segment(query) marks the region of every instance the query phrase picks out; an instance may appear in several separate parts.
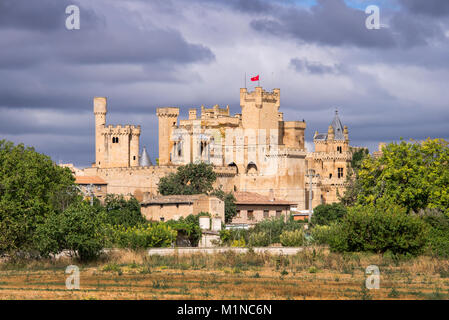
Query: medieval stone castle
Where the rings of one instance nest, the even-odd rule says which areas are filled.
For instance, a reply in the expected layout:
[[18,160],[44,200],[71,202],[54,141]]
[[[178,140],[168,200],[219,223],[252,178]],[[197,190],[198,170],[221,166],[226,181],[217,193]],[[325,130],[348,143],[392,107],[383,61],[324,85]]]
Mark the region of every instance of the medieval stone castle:
[[[78,175],[97,176],[106,181],[108,193],[123,194],[131,194],[141,201],[157,194],[157,185],[160,178],[176,170],[178,166],[192,162],[203,161],[213,164],[218,177],[214,187],[220,187],[225,191],[245,191],[257,193],[271,198],[293,202],[299,210],[308,209],[322,203],[331,203],[337,201],[337,191],[343,193],[346,175],[352,158],[347,127],[342,125],[337,112],[326,133],[315,132],[314,138],[315,152],[306,152],[304,135],[307,124],[303,121],[284,121],[283,114],[280,110],[280,88],[267,93],[262,87],[256,87],[252,93],[245,88],[240,89],[240,99],[241,113],[230,115],[229,106],[221,109],[217,104],[211,108],[190,109],[188,119],[179,119],[179,108],[173,107],[157,108],[157,114],[159,121],[159,156],[157,165],[152,165],[145,148],[141,154],[139,140],[142,127],[131,125],[120,125],[114,126],[106,124],[107,100],[103,97],[94,97],[95,133],[95,163],[89,168],[83,169]],[[309,194],[310,186],[313,191]]]

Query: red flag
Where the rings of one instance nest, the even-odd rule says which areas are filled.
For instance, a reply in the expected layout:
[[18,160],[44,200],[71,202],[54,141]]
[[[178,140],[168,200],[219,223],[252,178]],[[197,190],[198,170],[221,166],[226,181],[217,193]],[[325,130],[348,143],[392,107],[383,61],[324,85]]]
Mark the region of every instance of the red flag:
[[256,76],[251,78],[251,81],[259,81],[259,75]]

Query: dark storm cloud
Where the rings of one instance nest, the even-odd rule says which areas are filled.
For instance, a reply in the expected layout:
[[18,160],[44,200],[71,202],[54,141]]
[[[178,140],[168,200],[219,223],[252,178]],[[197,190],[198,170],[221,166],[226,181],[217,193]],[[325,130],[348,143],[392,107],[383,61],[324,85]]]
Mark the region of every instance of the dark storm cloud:
[[66,7],[70,5],[75,5],[79,6],[83,14],[83,25],[93,26],[99,18],[91,11],[82,6],[82,4],[75,0],[40,0],[36,1],[24,0],[0,0],[0,28],[17,29],[26,29],[30,31],[43,31],[47,32],[56,30],[65,25],[65,21],[67,16],[60,13],[65,13]]
[[449,15],[449,1],[445,0],[399,0],[400,4],[409,11],[416,14],[426,15],[438,17]]
[[344,71],[342,65],[325,65],[319,62],[309,61],[306,59],[292,58],[289,64],[298,72],[304,72],[312,74],[338,74]]
[[[268,33],[274,36],[281,37],[289,36],[305,43],[315,43],[332,46],[353,46],[363,48],[381,48],[408,47],[428,44],[428,40],[434,39],[445,40],[445,36],[440,24],[436,21],[423,17],[417,17],[411,14],[381,8],[381,22],[384,26],[377,30],[370,30],[366,28],[365,23],[368,16],[365,12],[348,6],[343,0],[318,0],[316,5],[309,9],[293,7],[286,8],[282,6],[278,6],[277,10],[271,10],[267,17],[252,19],[251,25],[255,31]],[[390,19],[392,23],[386,28],[384,23]],[[444,11],[449,1],[441,7]],[[426,1],[421,1],[424,5],[428,6]]]
[[401,12],[396,14],[395,14],[391,20],[391,28],[401,35],[397,40],[398,44],[404,47],[425,46],[434,39],[444,39],[445,37],[444,33],[440,25],[427,18],[413,18],[408,14]]
[[313,42],[321,44],[335,46],[352,45],[362,47],[376,47],[387,48],[395,45],[394,38],[390,30],[386,29],[374,30],[368,30],[365,26],[365,22],[367,15],[362,11],[348,7],[343,0],[319,0],[317,5],[312,7],[308,10],[303,8],[285,8],[279,7],[279,10],[273,11],[273,17],[254,19],[251,23],[252,29],[262,32],[266,32],[276,36],[289,36],[305,42]]
[[177,69],[187,64],[212,62],[215,58],[211,50],[203,45],[188,42],[177,29],[163,29],[153,25],[149,22],[143,27],[129,19],[129,15],[123,14],[120,7],[102,6],[97,10],[80,8],[81,22],[81,29],[70,31],[65,28],[65,6],[73,1],[46,0],[44,1],[12,1],[1,2],[3,11],[0,29],[0,107],[54,108],[59,109],[90,108],[90,101],[85,99],[94,95],[100,88],[108,83],[112,84],[151,81],[179,81],[176,77]]

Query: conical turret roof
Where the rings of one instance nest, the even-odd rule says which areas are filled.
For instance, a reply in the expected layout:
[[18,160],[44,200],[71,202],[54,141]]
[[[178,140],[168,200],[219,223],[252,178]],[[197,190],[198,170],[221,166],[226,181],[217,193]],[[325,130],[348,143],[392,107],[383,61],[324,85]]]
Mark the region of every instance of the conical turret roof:
[[152,166],[152,164],[149,156],[147,152],[145,147],[144,146],[142,153],[140,157],[140,166],[144,167],[147,166]]
[[340,119],[338,115],[338,110],[335,111],[335,116],[331,124],[331,125],[334,130],[334,140],[345,140],[344,135],[344,129]]

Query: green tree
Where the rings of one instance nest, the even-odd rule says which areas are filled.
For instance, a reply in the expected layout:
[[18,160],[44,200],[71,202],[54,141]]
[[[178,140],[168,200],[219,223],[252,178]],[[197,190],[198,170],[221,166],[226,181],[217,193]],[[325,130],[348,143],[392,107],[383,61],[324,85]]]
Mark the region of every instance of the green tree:
[[216,179],[216,175],[211,164],[207,164],[201,161],[201,163],[193,164],[193,163],[178,167],[178,168],[176,173],[172,173],[160,179],[158,186],[159,193],[163,195],[189,195],[206,193],[210,192]]
[[140,203],[134,196],[127,200],[121,195],[107,194],[104,205],[106,212],[106,222],[112,225],[121,225],[127,227],[131,226],[135,226],[146,222],[146,220],[141,213]]
[[378,158],[369,157],[364,160],[357,178],[360,186],[357,197],[357,203],[362,205],[375,204],[396,204],[405,208],[408,212],[426,208],[437,208],[449,215],[449,149],[448,142],[442,139],[428,139],[422,142],[412,142],[408,143],[403,140],[399,143],[390,143],[383,150],[383,155]]
[[74,183],[73,175],[69,169],[57,166],[48,156],[38,153],[32,148],[20,144],[15,146],[12,142],[1,140],[0,145],[0,252],[7,252],[33,249],[33,239],[36,227],[44,222],[47,216],[61,212],[72,203],[77,201],[80,196]]
[[165,223],[176,231],[178,236],[183,236],[188,237],[189,241],[192,246],[197,246],[201,238],[202,234],[201,229],[199,223],[199,217],[202,216],[209,215],[208,213],[202,212],[196,215],[190,214],[185,218],[181,217],[177,220],[170,220]]
[[231,192],[228,193],[224,192],[221,188],[214,190],[214,191],[210,194],[215,196],[221,200],[224,201],[225,209],[225,223],[230,223],[235,215],[237,214],[237,211],[236,200],[234,196]]
[[345,206],[339,203],[334,203],[332,204],[322,204],[314,208],[312,217],[311,222],[315,225],[328,225],[335,221],[342,219],[347,212],[347,210]]
[[48,216],[44,223],[37,226],[35,239],[37,248],[43,256],[59,253],[64,250],[72,250],[78,258],[83,261],[90,260],[96,258],[104,247],[106,243],[105,216],[104,211],[95,206],[91,206],[86,200],[73,204],[62,213],[54,213]]
[[429,227],[421,218],[416,215],[408,215],[405,208],[396,205],[382,206],[366,205],[368,206],[358,206],[350,208],[347,214],[340,224],[333,224],[331,228],[337,228],[331,232],[332,236],[329,242],[331,249],[335,251],[346,251],[350,252],[365,251],[381,253],[389,251],[394,254],[409,254],[416,255],[422,253],[428,241]]

